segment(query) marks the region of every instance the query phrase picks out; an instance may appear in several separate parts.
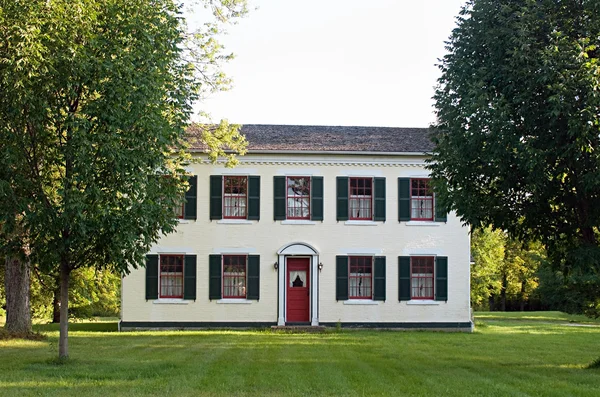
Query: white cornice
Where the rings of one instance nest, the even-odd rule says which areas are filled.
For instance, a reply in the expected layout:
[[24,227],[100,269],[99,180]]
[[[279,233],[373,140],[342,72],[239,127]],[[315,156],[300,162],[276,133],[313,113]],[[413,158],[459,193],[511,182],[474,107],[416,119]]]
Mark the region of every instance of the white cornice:
[[[377,167],[407,167],[422,168],[427,164],[423,161],[387,161],[383,160],[379,161],[362,161],[340,160],[286,160],[264,159],[258,159],[254,160],[237,158],[239,159],[239,166],[258,165],[287,165],[316,166],[326,166]],[[213,163],[208,160],[201,160],[197,163],[209,165]],[[225,161],[218,160],[216,164],[223,165]]]

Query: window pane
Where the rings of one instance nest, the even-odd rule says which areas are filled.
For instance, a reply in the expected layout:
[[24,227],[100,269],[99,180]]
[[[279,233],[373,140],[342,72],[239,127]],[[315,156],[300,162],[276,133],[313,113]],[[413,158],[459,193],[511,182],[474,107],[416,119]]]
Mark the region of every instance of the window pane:
[[223,298],[246,298],[246,256],[242,255],[225,255],[223,258]]
[[349,263],[350,268],[349,277],[349,294],[350,298],[372,299],[372,257],[349,257]]
[[160,255],[160,297],[171,298],[183,298],[183,255]]
[[423,299],[434,299],[434,257],[411,257],[411,294],[412,298]]
[[350,178],[350,190],[349,205],[350,219],[361,219],[368,220],[372,219],[372,178]]
[[223,218],[236,218],[245,219],[247,216],[247,177],[243,176],[225,176],[224,179]]
[[310,177],[287,177],[287,218],[296,219],[308,219],[310,216]]

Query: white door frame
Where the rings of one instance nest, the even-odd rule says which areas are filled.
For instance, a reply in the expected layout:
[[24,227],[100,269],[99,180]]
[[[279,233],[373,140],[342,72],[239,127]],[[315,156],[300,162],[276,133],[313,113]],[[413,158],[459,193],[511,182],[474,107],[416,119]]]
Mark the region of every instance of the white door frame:
[[310,300],[309,315],[311,326],[318,326],[319,322],[318,317],[318,269],[319,255],[317,250],[307,243],[297,242],[283,246],[277,253],[278,255],[278,313],[277,326],[284,326],[286,321],[287,306],[286,287],[287,263],[287,257],[304,257],[310,258]]

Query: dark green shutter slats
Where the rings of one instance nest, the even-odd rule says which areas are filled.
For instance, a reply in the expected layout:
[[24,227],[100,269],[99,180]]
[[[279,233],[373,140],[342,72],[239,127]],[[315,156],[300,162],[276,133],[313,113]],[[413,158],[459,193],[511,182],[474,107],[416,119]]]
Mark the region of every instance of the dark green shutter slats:
[[248,176],[248,213],[247,220],[260,220],[260,176]]
[[437,222],[447,222],[447,212],[445,208],[441,205],[438,205],[437,197],[434,193],[435,218],[433,219]]
[[184,264],[184,288],[183,299],[188,300],[196,300],[196,267],[197,259],[196,255],[185,255]]
[[386,301],[386,257],[375,257],[374,264],[374,291],[373,300],[382,301]]
[[348,300],[349,293],[348,292],[349,287],[348,282],[348,271],[349,273],[348,264],[348,256],[336,256],[336,300],[341,301]]
[[349,192],[349,177],[336,177],[336,186],[337,208],[337,221],[344,221],[348,220],[349,207],[349,200],[348,196]]
[[222,219],[222,182],[223,180],[221,175],[210,175],[210,220],[217,220]]
[[410,178],[398,178],[398,217],[399,221],[410,221]]
[[185,194],[184,215],[184,219],[190,219],[197,220],[197,176],[194,175],[188,178],[189,187]]
[[222,295],[221,280],[221,265],[222,259],[221,255],[209,255],[209,300],[215,300],[221,299]]
[[386,221],[386,182],[385,178],[379,177],[374,178],[374,221]]
[[311,220],[316,221],[323,221],[324,217],[323,201],[324,185],[323,181],[323,177],[319,176],[317,177],[312,177],[311,180],[312,185],[311,188]]
[[399,301],[407,301],[411,299],[410,268],[410,257],[402,256],[398,258],[398,262],[399,266],[398,268],[399,281],[398,283],[399,289],[398,291]]
[[259,300],[260,272],[260,255],[248,255],[247,272],[247,283],[246,298],[249,300]]
[[448,283],[447,279],[448,273],[448,257],[436,257],[435,282],[435,301],[448,301]]
[[286,220],[286,176],[274,176],[274,220]]
[[146,300],[154,299],[158,299],[158,255],[146,255]]

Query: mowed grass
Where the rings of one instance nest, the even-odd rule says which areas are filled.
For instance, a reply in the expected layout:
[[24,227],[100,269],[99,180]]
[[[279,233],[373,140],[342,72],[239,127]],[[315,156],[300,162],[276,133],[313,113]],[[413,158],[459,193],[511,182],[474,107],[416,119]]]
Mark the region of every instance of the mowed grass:
[[600,396],[600,369],[586,369],[588,365],[600,356],[600,322],[555,312],[538,313],[481,313],[476,316],[477,329],[474,334],[437,332],[355,331],[330,332],[319,334],[292,334],[269,331],[186,331],[117,333],[115,322],[75,323],[70,328],[70,360],[65,364],[56,363],[58,333],[54,326],[37,325],[37,329],[48,333],[48,341],[0,340],[0,396],[50,395],[99,396],[138,395],[207,396],[302,396],[325,395],[356,396]]

